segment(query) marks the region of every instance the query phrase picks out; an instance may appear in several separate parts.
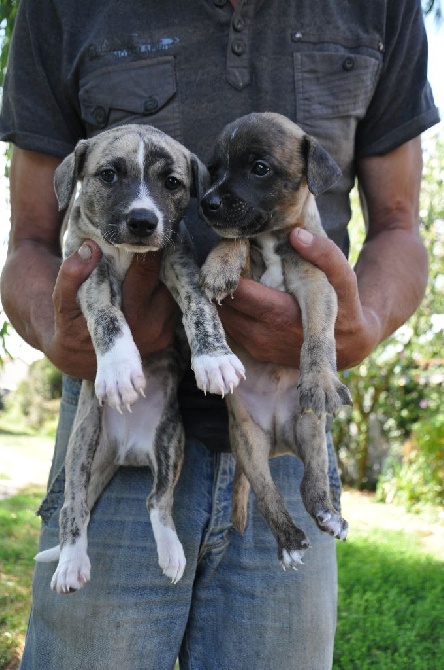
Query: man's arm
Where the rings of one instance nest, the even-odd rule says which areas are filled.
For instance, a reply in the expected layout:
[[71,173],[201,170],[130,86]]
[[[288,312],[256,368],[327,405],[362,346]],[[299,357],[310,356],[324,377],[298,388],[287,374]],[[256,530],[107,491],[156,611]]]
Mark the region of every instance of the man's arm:
[[[345,369],[359,363],[384,339],[406,321],[419,305],[424,294],[427,278],[427,254],[419,234],[418,204],[422,165],[420,139],[416,138],[388,154],[361,159],[358,166],[360,189],[367,229],[367,236],[354,271],[333,241],[317,236],[304,240],[296,228],[289,238],[297,251],[324,271],[338,295],[339,307],[336,330],[338,369]],[[298,306],[291,297],[247,280],[242,280],[232,301],[225,300],[220,312],[226,331],[259,360],[297,366],[303,337]]]
[[[87,254],[76,253],[61,264],[60,232],[63,216],[59,211],[53,185],[54,172],[60,160],[49,155],[26,151],[14,147],[11,165],[11,232],[7,260],[1,277],[1,294],[5,312],[20,335],[30,344],[41,351],[61,370],[76,377],[94,379],[96,368],[96,358],[84,320],[76,301],[78,288],[98,263],[101,254],[99,248],[91,241],[87,242]],[[157,283],[161,254],[150,254],[132,265],[125,281],[123,301],[125,313],[139,349],[143,355],[162,348],[171,341],[177,312],[174,302],[165,287]]]

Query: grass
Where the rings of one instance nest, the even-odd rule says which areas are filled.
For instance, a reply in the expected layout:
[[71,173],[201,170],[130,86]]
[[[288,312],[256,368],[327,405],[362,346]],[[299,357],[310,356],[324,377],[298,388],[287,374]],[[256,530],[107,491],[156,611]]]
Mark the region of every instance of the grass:
[[22,488],[30,483],[39,484],[46,482],[53,452],[54,438],[47,435],[43,435],[30,432],[13,422],[3,414],[0,414],[0,494],[5,495],[16,492],[17,488]]
[[43,488],[29,488],[18,494],[0,501],[0,534],[1,540],[0,551],[0,670],[12,670],[17,667],[25,634],[31,599],[31,583],[34,563],[33,558],[36,552],[40,522],[35,514],[43,495]]
[[334,670],[437,670],[441,667],[444,653],[444,563],[415,546],[409,533],[402,531],[386,530],[370,527],[366,533],[361,531],[352,540],[338,546],[339,580],[339,602],[338,623],[334,661]]
[[[344,543],[338,543],[339,581],[339,607],[334,670],[439,670],[444,654],[444,564],[435,548],[436,556],[428,552],[420,542],[414,540],[418,535],[417,530],[413,533],[407,524],[412,517],[408,515],[402,516],[405,526],[402,530],[383,529],[374,512],[359,524],[353,524],[351,539]],[[42,488],[32,488],[0,501],[0,567],[1,579],[0,602],[0,670],[15,670],[22,649],[30,603],[30,592],[34,555],[37,544],[39,521],[34,514],[43,494]],[[373,505],[381,517],[391,516],[391,505]],[[416,516],[416,523],[421,525],[421,518]]]

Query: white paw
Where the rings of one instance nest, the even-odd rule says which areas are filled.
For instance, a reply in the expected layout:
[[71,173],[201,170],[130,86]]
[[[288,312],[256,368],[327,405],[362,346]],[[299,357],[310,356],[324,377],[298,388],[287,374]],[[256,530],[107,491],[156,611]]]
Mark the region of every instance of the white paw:
[[158,561],[164,575],[171,579],[172,583],[175,584],[182,578],[185,568],[186,562],[184,550],[175,530],[161,522],[158,510],[154,509],[150,513],[150,517],[157,547]]
[[304,550],[296,550],[288,551],[284,549],[282,553],[281,565],[285,571],[288,567],[296,570],[298,565],[303,565],[302,558],[304,554]]
[[123,407],[130,408],[144,392],[146,381],[143,371],[140,357],[136,349],[127,352],[123,346],[115,346],[108,352],[98,358],[95,385],[95,389],[98,400],[102,404],[106,402],[121,413]]
[[234,354],[216,355],[203,354],[192,358],[191,366],[195,374],[197,386],[206,393],[207,392],[217,394],[222,396],[234,390],[240,382],[241,378],[245,378],[245,370],[243,365],[239,359]]
[[186,565],[186,561],[184,551],[182,545],[176,536],[175,538],[171,538],[169,542],[164,542],[162,546],[158,546],[158,554],[159,564],[165,576],[171,579],[172,583],[175,584],[182,578]]
[[51,581],[51,589],[60,594],[66,594],[78,590],[90,580],[90,561],[82,542],[79,541],[74,545],[67,546],[62,549],[58,565]]

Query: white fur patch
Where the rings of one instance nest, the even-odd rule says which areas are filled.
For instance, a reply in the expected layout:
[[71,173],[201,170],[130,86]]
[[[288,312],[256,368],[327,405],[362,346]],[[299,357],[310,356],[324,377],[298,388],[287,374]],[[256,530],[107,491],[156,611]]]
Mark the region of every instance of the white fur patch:
[[117,338],[111,349],[97,358],[97,373],[95,383],[95,388],[97,397],[101,403],[106,402],[111,406],[121,411],[122,407],[129,407],[138,400],[139,394],[143,396],[146,383],[145,376],[143,372],[140,356],[128,326],[124,323],[122,335]]
[[78,538],[75,544],[67,545],[61,549],[59,563],[51,581],[51,589],[56,592],[61,594],[65,594],[79,589],[87,583],[90,579],[90,562],[87,553],[87,546],[86,533]]
[[60,556],[60,547],[61,546],[57,545],[47,550],[44,550],[38,553],[33,559],[37,562],[49,562],[58,561]]
[[151,378],[147,389],[147,397],[139,397],[131,409],[131,413],[125,411],[123,415],[113,408],[105,405],[102,416],[103,426],[108,443],[117,445],[115,462],[120,465],[151,465],[151,460],[154,456],[154,443],[159,423],[165,411],[167,397],[159,381]]
[[185,569],[186,561],[183,548],[175,530],[162,523],[158,509],[152,509],[150,513],[150,518],[157,547],[159,564],[164,574],[171,579],[172,583],[176,584],[181,578]]
[[268,287],[277,289],[282,291],[285,289],[281,258],[275,251],[275,238],[272,236],[264,235],[260,237],[260,243],[263,259],[265,263],[266,269],[259,282]]
[[233,391],[238,385],[241,379],[245,377],[245,370],[243,365],[238,358],[233,354],[219,355],[212,355],[205,354],[192,357],[191,366],[195,374],[197,386],[203,391],[224,396],[226,394]]

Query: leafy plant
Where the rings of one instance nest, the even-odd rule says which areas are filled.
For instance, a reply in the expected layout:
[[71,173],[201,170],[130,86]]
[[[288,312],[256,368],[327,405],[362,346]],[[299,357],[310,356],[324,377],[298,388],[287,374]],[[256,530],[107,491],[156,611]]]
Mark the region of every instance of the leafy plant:
[[[402,463],[402,444],[421,432],[421,424],[427,425],[433,419],[441,425],[444,412],[442,405],[442,382],[444,378],[444,360],[442,356],[442,335],[439,322],[444,318],[444,302],[443,297],[444,275],[444,135],[435,135],[425,145],[425,162],[422,186],[420,218],[423,238],[429,253],[429,281],[422,305],[407,323],[382,344],[360,365],[343,373],[345,383],[349,386],[353,400],[353,409],[343,411],[334,426],[338,457],[345,481],[363,488],[376,486],[376,473],[371,473],[369,460],[372,421],[377,420],[392,451],[390,465],[384,477],[385,482],[393,475],[397,479]],[[431,467],[440,467],[430,454],[438,449],[440,436],[435,434],[429,441],[427,460]],[[351,232],[362,237],[363,223],[355,205]],[[424,450],[424,443],[416,438],[415,459]],[[435,486],[431,477],[430,489]]]

